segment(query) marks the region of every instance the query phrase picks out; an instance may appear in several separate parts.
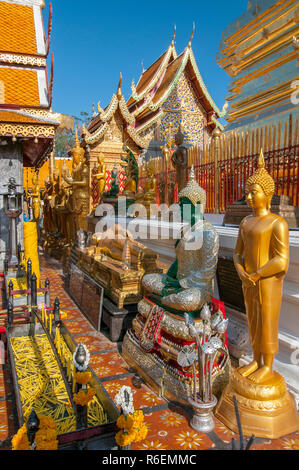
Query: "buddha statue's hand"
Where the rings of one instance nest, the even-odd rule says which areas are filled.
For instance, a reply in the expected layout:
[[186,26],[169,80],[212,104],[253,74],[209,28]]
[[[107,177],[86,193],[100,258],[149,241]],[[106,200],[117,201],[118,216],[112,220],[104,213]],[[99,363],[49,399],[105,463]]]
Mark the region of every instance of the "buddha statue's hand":
[[198,288],[190,288],[188,289],[182,289],[178,292],[169,295],[162,298],[163,305],[170,307],[177,310],[181,310],[187,312],[200,310],[200,309],[205,301],[206,300]]
[[152,274],[148,274],[144,275],[142,280],[142,284],[146,291],[156,294],[161,296],[162,294],[163,289],[165,285],[165,275],[156,273]]
[[251,277],[244,269],[238,269],[238,274],[241,280],[243,286],[248,288],[253,287],[256,285],[255,281]]

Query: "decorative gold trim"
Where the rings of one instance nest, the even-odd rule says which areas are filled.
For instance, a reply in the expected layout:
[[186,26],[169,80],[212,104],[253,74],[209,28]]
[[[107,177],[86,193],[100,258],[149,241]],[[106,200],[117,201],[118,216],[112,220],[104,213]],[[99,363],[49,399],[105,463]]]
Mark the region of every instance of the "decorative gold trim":
[[28,56],[22,55],[13,54],[5,53],[0,53],[0,62],[3,62],[11,64],[15,64],[30,65],[40,67],[46,67],[46,59],[41,57]]
[[136,144],[142,148],[147,148],[149,143],[144,139],[142,139],[134,128],[130,125],[128,125],[126,129],[126,131]]
[[32,136],[35,137],[55,137],[55,127],[53,126],[29,125],[24,124],[22,125],[20,124],[0,123],[0,135],[6,136],[10,135],[13,136],[23,135],[21,136],[28,137]]

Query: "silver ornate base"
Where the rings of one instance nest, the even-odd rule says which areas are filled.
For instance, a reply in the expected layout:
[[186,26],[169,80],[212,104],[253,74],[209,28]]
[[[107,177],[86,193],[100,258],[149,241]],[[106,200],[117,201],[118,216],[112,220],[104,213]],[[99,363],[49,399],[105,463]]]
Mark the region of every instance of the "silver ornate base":
[[189,398],[189,404],[193,407],[194,411],[194,415],[191,420],[190,426],[197,431],[207,433],[212,432],[215,426],[213,415],[213,410],[217,403],[217,399],[213,394],[211,402],[205,403],[201,401],[196,401],[192,398]]

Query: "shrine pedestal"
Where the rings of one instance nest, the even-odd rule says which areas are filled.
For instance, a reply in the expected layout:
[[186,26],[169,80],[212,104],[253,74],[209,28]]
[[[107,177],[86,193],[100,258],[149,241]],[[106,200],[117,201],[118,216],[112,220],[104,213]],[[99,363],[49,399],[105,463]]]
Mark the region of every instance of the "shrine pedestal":
[[133,319],[137,313],[137,304],[129,305],[123,308],[118,308],[113,302],[106,298],[104,298],[103,305],[102,316],[102,320],[104,324],[108,327],[109,331],[109,337],[112,342],[117,342],[122,340],[124,335],[129,328],[131,328]]
[[255,383],[239,374],[238,370],[234,370],[231,376],[230,382],[225,389],[215,411],[215,416],[228,427],[235,432],[238,432],[238,425],[234,408],[233,395],[237,399],[243,434],[246,436],[251,436],[274,439],[296,432],[299,428],[299,417],[294,398],[287,390],[285,382],[282,376],[274,371],[274,379],[268,384],[263,385]]

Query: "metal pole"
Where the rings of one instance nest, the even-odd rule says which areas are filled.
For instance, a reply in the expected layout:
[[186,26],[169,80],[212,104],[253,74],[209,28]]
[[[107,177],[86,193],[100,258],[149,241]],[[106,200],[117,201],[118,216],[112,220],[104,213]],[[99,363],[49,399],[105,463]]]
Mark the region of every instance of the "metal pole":
[[8,289],[9,293],[9,297],[8,301],[13,305],[13,293],[12,295],[13,287],[13,283],[11,279],[9,282]]
[[33,273],[31,277],[31,306],[37,306],[37,279],[35,273]]
[[11,302],[8,303],[7,312],[7,317],[8,327],[12,327],[13,325],[13,306]]
[[31,303],[31,285],[32,267],[32,263],[30,257],[27,262],[27,288],[28,292],[27,297],[27,304],[30,305]]
[[51,306],[50,299],[50,282],[48,278],[46,278],[45,283],[45,290],[46,288],[45,296],[45,305],[46,303],[47,307],[50,307]]

